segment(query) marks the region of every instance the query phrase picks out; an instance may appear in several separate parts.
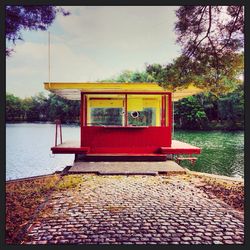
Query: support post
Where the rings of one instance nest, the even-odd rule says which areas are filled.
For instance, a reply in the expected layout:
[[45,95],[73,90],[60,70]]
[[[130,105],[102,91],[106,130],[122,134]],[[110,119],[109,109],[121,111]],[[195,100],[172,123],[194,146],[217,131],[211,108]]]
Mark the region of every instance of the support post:
[[55,137],[55,146],[57,146],[57,140],[58,134],[57,130],[58,132],[58,126],[60,130],[60,132],[59,130],[60,136],[60,142],[62,145],[62,134],[61,121],[57,119],[55,121],[56,126]]
[[55,146],[57,146],[57,123],[56,121],[56,125],[55,138]]

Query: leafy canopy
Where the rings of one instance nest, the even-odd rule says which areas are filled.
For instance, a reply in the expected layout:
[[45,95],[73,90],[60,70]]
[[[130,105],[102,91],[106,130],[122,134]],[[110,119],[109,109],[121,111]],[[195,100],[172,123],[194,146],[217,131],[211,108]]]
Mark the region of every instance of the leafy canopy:
[[211,67],[211,63],[210,58],[204,57],[199,61],[193,61],[189,59],[185,56],[181,56],[177,58],[171,63],[166,65],[154,64],[146,66],[146,72],[153,77],[154,81],[158,82],[160,85],[173,91],[177,88],[185,88],[191,83],[198,87],[202,88],[206,91],[209,91],[215,94],[225,93],[230,92],[237,88],[238,85],[242,83],[239,77],[243,74],[244,64],[244,59],[243,54],[229,53],[222,57],[223,62],[224,66],[220,68],[219,74],[215,68]]
[[185,87],[191,83],[199,87],[216,94],[229,92],[234,90],[240,82],[240,77],[243,73],[244,67],[243,47],[244,43],[244,10],[243,6],[182,6],[176,12],[178,20],[175,25],[175,30],[177,34],[177,42],[182,46],[182,54],[171,63],[167,65],[158,65],[160,64],[147,65],[146,71],[153,76],[155,80],[163,86],[173,90],[178,87]]
[[191,82],[212,92],[217,93],[231,91],[235,88],[235,84],[239,83],[239,75],[243,73],[243,69],[244,23],[244,10],[243,6],[182,6],[176,12],[178,20],[175,25],[175,29],[177,36],[177,42],[182,46],[182,55],[173,62],[165,67],[166,74],[164,80],[173,86],[184,85]]
[[178,20],[174,27],[178,37],[177,41],[182,47],[184,56],[199,59],[206,55],[211,55],[213,58],[213,62],[215,67],[219,66],[221,62],[221,57],[230,52],[236,52],[241,50],[244,45],[244,10],[243,6],[181,6],[176,12]]
[[137,71],[125,70],[118,74],[119,75],[106,79],[98,81],[101,82],[152,82],[154,79],[151,75],[144,70],[144,71],[141,72]]
[[[57,13],[61,13],[65,16],[71,14],[60,7],[50,6],[27,5],[21,6],[16,6],[10,5],[12,6],[6,6],[6,18],[5,23],[6,27],[5,31],[7,40],[15,45],[17,40],[23,40],[21,32],[23,30],[47,30],[48,28],[53,22],[56,17]],[[14,49],[6,48],[6,56],[10,56]]]

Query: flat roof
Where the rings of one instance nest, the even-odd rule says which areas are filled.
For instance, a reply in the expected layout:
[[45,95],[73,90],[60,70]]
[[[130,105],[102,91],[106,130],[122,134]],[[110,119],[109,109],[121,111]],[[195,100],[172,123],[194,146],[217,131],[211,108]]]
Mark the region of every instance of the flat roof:
[[203,90],[196,87],[191,84],[186,88],[180,88],[173,91],[164,88],[160,86],[156,83],[142,82],[144,83],[138,82],[125,83],[109,82],[49,82],[44,82],[44,88],[57,95],[70,100],[81,100],[81,92],[101,92],[99,93],[108,92],[112,92],[116,93],[123,92],[152,92],[167,93],[172,92],[172,101],[176,101],[185,97],[200,93],[203,91]]

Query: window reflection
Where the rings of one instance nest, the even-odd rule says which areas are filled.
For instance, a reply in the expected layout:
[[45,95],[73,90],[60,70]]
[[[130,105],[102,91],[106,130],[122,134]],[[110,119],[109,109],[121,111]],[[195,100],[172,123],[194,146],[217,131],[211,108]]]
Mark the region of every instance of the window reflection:
[[[162,95],[131,94],[127,94],[127,99],[124,94],[112,94],[104,95],[106,94],[97,95],[91,94],[87,96],[87,125],[90,126],[161,126],[162,112]],[[127,114],[125,113],[127,110]]]

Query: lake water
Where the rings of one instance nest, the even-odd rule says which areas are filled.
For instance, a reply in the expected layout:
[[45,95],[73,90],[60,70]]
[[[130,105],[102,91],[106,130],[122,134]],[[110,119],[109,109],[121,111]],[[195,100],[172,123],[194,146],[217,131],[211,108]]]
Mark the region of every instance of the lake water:
[[[48,174],[62,170],[68,165],[72,164],[74,160],[74,156],[69,154],[59,154],[52,155],[50,149],[54,144],[55,128],[55,124],[18,123],[20,124],[6,124],[6,180]],[[183,162],[182,165],[187,167],[192,170],[238,177],[244,177],[244,132],[223,132],[215,131],[211,132],[197,131],[175,131],[174,135],[174,139],[189,143],[202,148],[202,154],[198,156],[198,159],[194,167],[188,163]],[[62,125],[63,140],[77,140],[80,135],[80,130],[79,126],[67,125]]]
[[242,131],[233,132],[213,131],[176,131],[174,134],[174,139],[189,143],[202,149],[201,155],[198,155],[198,160],[194,166],[190,163],[184,162],[180,165],[188,167],[191,170],[222,175],[234,177],[244,177],[244,132]]

